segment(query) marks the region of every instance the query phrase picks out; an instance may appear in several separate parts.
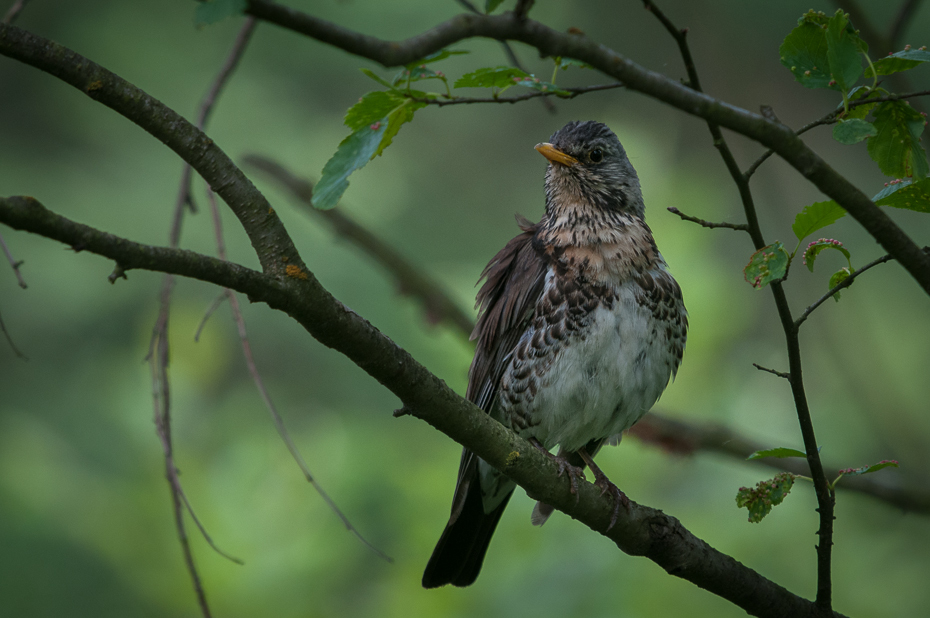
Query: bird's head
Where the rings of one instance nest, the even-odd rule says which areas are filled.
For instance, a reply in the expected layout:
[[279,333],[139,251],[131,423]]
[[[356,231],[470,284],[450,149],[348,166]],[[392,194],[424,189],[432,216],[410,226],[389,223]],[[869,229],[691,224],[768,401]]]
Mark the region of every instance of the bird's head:
[[644,215],[644,206],[638,177],[616,135],[604,124],[592,121],[575,121],[569,123],[552,135],[549,142],[538,144],[535,148],[550,161],[546,176],[547,212],[562,208],[592,208],[607,213],[634,215],[642,219]]

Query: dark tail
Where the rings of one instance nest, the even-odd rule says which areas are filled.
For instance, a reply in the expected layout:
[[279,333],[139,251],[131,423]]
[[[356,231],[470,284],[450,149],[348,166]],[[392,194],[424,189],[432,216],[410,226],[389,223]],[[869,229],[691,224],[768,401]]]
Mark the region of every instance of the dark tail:
[[477,578],[485,555],[495,529],[510,498],[512,490],[491,513],[484,513],[482,497],[475,467],[473,464],[465,473],[472,478],[460,479],[459,487],[465,494],[461,509],[457,510],[458,499],[454,504],[453,513],[426,567],[421,584],[426,588],[434,588],[449,584],[460,587],[471,585]]

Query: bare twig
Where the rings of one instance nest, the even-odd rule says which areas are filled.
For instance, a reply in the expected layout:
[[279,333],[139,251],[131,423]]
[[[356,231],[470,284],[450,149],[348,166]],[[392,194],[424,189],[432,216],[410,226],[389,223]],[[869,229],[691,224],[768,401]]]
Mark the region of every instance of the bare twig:
[[224,289],[211,304],[203,316],[199,325],[195,332],[194,339],[195,342],[199,342],[200,337],[204,328],[212,315],[227,298],[226,290]]
[[762,366],[756,363],[752,363],[754,367],[761,371],[770,373],[784,379],[790,380],[791,378],[790,373],[783,372],[773,369]]
[[2,234],[0,234],[0,245],[16,276],[19,286],[24,289],[28,287],[20,271],[20,267],[24,262],[20,260],[18,261],[14,258],[4,240]]
[[472,330],[473,321],[437,282],[386,242],[361,225],[338,207],[330,210],[320,210],[312,207],[312,185],[308,180],[297,177],[277,162],[257,155],[247,155],[244,160],[246,164],[268,175],[289,190],[296,199],[305,207],[305,211],[326,220],[337,234],[353,243],[386,269],[395,280],[400,291],[420,300],[424,307],[428,320],[432,323],[443,321],[454,326],[468,338]]
[[12,24],[17,18],[22,10],[25,6],[29,0],[16,0],[16,2],[12,5],[3,18],[2,22],[6,24]]
[[[346,529],[382,558],[389,562],[394,560],[362,536],[322,487],[311,473],[306,463],[289,434],[280,415],[272,401],[256,364],[237,296],[227,287],[224,292],[228,299],[234,320],[237,326],[240,341],[248,369],[281,438],[293,458],[300,468],[306,479],[343,523]],[[219,211],[215,195],[208,187],[207,192],[214,228],[218,258],[228,262]]]
[[717,228],[725,228],[740,231],[748,231],[748,227],[747,224],[736,224],[725,222],[716,223],[707,221],[702,219],[684,214],[677,207],[668,207],[667,210],[684,220],[696,223],[703,227],[712,229]]
[[3,321],[2,316],[0,316],[0,330],[4,335],[10,347],[13,351],[16,356],[24,360],[29,360],[15,345]]
[[[775,303],[784,332],[789,360],[789,373],[785,375],[790,383],[818,505],[819,522],[817,552],[817,590],[815,605],[819,613],[826,615],[832,613],[832,554],[835,495],[826,478],[820,457],[802,376],[800,348],[798,334],[784,290],[780,282],[773,282],[771,287]],[[747,176],[741,172],[717,124],[708,119],[708,125],[716,146],[740,194],[747,222],[747,230],[757,250],[765,246]],[[644,0],[645,7],[653,12],[678,44],[688,75],[691,88],[701,91],[699,79],[687,42],[687,30],[680,30],[649,0]],[[770,121],[781,127],[780,122]]]
[[512,104],[535,98],[556,96],[562,99],[572,99],[586,93],[625,87],[623,83],[606,84],[575,88],[563,88],[559,90],[571,93],[567,95],[554,91],[535,91],[528,94],[511,97],[489,97],[479,98],[461,97],[432,99],[428,98],[407,97],[414,101],[441,107],[451,105],[485,103],[507,103]]

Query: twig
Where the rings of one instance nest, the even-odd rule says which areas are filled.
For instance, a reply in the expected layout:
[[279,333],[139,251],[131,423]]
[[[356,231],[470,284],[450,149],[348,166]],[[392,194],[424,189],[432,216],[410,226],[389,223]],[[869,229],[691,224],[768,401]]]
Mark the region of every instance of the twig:
[[[527,72],[508,42],[501,40],[500,43],[512,66]],[[469,11],[475,14],[483,14],[470,0],[457,0],[459,4]],[[556,114],[557,110],[554,104],[548,98],[542,98],[541,102],[548,112],[552,114]]]
[[306,212],[323,218],[331,225],[335,233],[353,243],[386,269],[394,279],[400,291],[417,299],[423,304],[428,320],[432,323],[443,321],[451,324],[468,338],[474,326],[473,321],[440,285],[390,245],[360,224],[338,207],[330,210],[320,210],[312,207],[312,184],[308,181],[297,177],[277,162],[257,155],[249,155],[244,158],[244,163],[266,174],[286,188],[305,208]]
[[[690,423],[652,411],[628,431],[630,435],[673,454],[690,455],[696,452],[714,453],[744,461],[753,453],[771,446],[753,440],[722,425],[710,423]],[[926,516],[930,515],[930,487],[916,488],[897,487],[874,480],[873,476],[844,477],[838,488],[864,494],[908,512]],[[763,458],[746,462],[752,465],[761,465],[806,476],[811,474],[806,460],[798,458]],[[826,466],[831,472],[829,477],[833,479],[840,466]]]
[[790,373],[782,372],[769,368],[760,365],[756,363],[752,363],[754,367],[761,371],[767,372],[782,378],[789,380],[791,379]]
[[[312,474],[285,427],[283,419],[273,403],[256,364],[237,296],[227,287],[224,291],[229,302],[233,317],[237,327],[241,345],[248,369],[281,438],[287,447],[292,457],[298,465],[307,480],[332,510],[341,520],[346,529],[383,559],[390,563],[394,560],[366,539],[360,533],[325,491]],[[208,187],[207,194],[213,221],[218,257],[224,261],[228,261],[226,253],[221,220],[215,194]]]
[[2,331],[9,345],[17,357],[27,361],[29,359],[17,348],[12,339],[4,323],[1,314],[0,317],[0,331]]
[[563,88],[559,90],[570,93],[569,95],[561,94],[557,91],[536,91],[528,94],[511,97],[490,97],[480,98],[456,97],[449,99],[436,99],[417,97],[407,97],[411,100],[441,107],[451,105],[485,103],[507,103],[512,104],[535,98],[556,96],[564,100],[572,99],[585,93],[625,87],[623,83],[618,83],[606,84],[575,88]]
[[[818,504],[819,522],[817,552],[817,591],[815,603],[818,612],[824,615],[832,614],[832,576],[831,572],[835,494],[828,484],[820,457],[802,376],[801,358],[798,334],[783,287],[779,282],[773,282],[771,288],[785,335],[789,364],[788,380],[791,387]],[[708,126],[726,166],[741,195],[749,233],[757,250],[765,246],[747,176],[741,172],[717,124],[708,119]],[[680,30],[649,0],[644,0],[645,7],[653,12],[678,44],[688,75],[691,88],[701,91],[699,79],[687,43],[687,30]]]
[[824,302],[840,291],[850,286],[858,276],[873,267],[894,259],[892,255],[885,255],[854,271],[844,280],[832,288],[819,299],[809,306],[795,321],[795,328],[798,329],[803,324],[813,311],[819,307]]
[[226,289],[224,289],[211,304],[203,316],[199,325],[195,332],[194,339],[195,342],[199,342],[199,339],[209,319],[227,297]]
[[0,246],[5,254],[13,270],[18,281],[19,286],[24,289],[28,287],[20,271],[20,267],[23,263],[23,261],[18,261],[14,258],[4,240],[2,234],[0,234]]
[[707,221],[702,219],[684,214],[677,207],[668,207],[667,210],[684,220],[696,223],[706,228],[726,228],[741,231],[748,231],[748,227],[747,224],[736,224],[725,222],[716,223]]
[[2,22],[9,25],[13,23],[17,18],[22,10],[25,6],[29,0],[16,0],[16,2],[12,5],[3,18]]

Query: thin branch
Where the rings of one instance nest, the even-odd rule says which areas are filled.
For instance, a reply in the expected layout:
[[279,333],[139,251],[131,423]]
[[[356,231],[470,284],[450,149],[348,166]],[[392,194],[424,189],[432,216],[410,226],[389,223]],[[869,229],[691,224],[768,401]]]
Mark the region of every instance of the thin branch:
[[741,231],[748,231],[748,227],[747,224],[736,224],[725,222],[716,223],[707,221],[702,219],[684,214],[677,207],[668,207],[667,210],[684,220],[696,223],[703,227],[712,229],[719,228],[726,228]]
[[[630,435],[672,454],[689,455],[698,452],[714,453],[744,461],[753,453],[772,446],[752,440],[722,425],[710,423],[689,423],[652,411],[628,431]],[[925,516],[930,515],[930,487],[914,488],[902,488],[877,481],[874,476],[845,477],[839,488],[864,494],[909,512]],[[745,462],[751,465],[760,465],[805,476],[811,474],[806,460],[798,458],[764,458]],[[835,478],[841,466],[827,466],[829,478]]]
[[31,197],[0,198],[0,221],[15,229],[32,232],[116,261],[127,270],[142,268],[186,276],[231,288],[292,317],[320,342],[341,352],[398,396],[414,418],[422,419],[512,478],[534,499],[550,504],[610,539],[625,553],[649,558],[671,573],[726,599],[753,615],[773,618],[818,616],[814,604],[784,589],[694,536],[676,519],[658,510],[631,502],[630,510],[621,512],[617,525],[607,532],[613,510],[612,500],[591,483],[581,483],[576,497],[570,493],[568,479],[557,477],[557,467],[527,442],[458,395],[363,318],[337,301],[312,275],[284,277],[268,275],[238,265],[183,250],[142,245],[69,220],[46,209]]
[[436,99],[413,97],[407,97],[413,101],[441,107],[451,105],[483,103],[507,103],[512,104],[535,98],[556,96],[562,99],[568,100],[589,92],[621,88],[625,85],[618,82],[611,84],[605,84],[574,88],[560,88],[560,90],[571,94],[561,94],[557,91],[535,91],[528,94],[511,97],[488,97],[482,98],[456,97],[449,99],[440,98]]
[[[510,45],[507,41],[499,41],[512,66],[527,72]],[[469,11],[475,14],[483,14],[473,3],[468,0],[457,0],[459,4]],[[542,98],[541,102],[548,112],[552,114],[556,114],[557,110],[554,104],[548,98]]]
[[13,341],[11,336],[8,331],[2,318],[2,315],[0,315],[0,330],[2,332],[10,347],[13,351],[16,356],[24,360],[29,360],[16,346]]
[[[273,403],[256,364],[237,296],[226,287],[225,294],[229,301],[234,321],[236,325],[248,370],[281,438],[306,479],[343,523],[347,530],[382,558],[389,562],[394,560],[366,539],[348,519],[314,477],[285,427],[283,419]],[[224,261],[228,261],[226,253],[219,210],[214,193],[208,189],[207,192],[217,245],[217,256]]]
[[458,329],[466,338],[470,336],[474,325],[472,317],[464,312],[439,283],[429,276],[417,265],[403,256],[392,246],[360,224],[339,207],[328,210],[320,210],[312,207],[312,184],[307,180],[296,176],[277,162],[257,155],[249,155],[244,158],[245,164],[266,174],[287,189],[304,207],[304,211],[322,218],[328,222],[336,234],[348,240],[368,254],[372,259],[386,269],[394,279],[401,293],[412,296],[422,302],[429,323],[446,322]]
[[24,263],[20,260],[16,261],[5,242],[5,241],[1,233],[0,236],[0,246],[2,249],[16,276],[19,286],[24,289],[28,287],[20,271],[20,266]]
[[16,0],[4,16],[2,23],[11,24],[18,18],[19,14],[28,2],[28,0]]
[[791,377],[790,373],[783,372],[773,369],[762,366],[756,363],[752,363],[755,368],[761,371],[765,372],[770,373],[779,377],[790,381]]
[[804,323],[811,313],[827,300],[835,295],[840,291],[850,286],[859,275],[876,266],[894,259],[891,255],[885,255],[854,271],[845,279],[831,289],[819,299],[809,306],[795,321],[795,328],[798,329]]
[[[783,287],[779,281],[770,285],[785,335],[789,364],[788,378],[791,388],[817,499],[820,526],[817,532],[819,539],[817,546],[817,591],[815,605],[819,613],[826,615],[832,612],[832,574],[831,570],[833,537],[834,503],[835,494],[828,484],[821,461],[802,376],[801,359],[798,335]],[[765,246],[748,180],[740,170],[717,123],[713,119],[707,118],[709,130],[741,197],[747,222],[747,230],[757,250]],[[678,45],[688,74],[690,86],[700,92],[700,81],[687,42],[687,30],[680,30],[649,0],[644,0],[645,7],[655,14]],[[784,126],[775,121],[778,126]]]
[[851,214],[889,253],[893,254],[925,291],[930,295],[930,260],[908,236],[857,187],[830,166],[784,125],[706,95],[642,67],[607,47],[579,34],[558,32],[531,19],[519,20],[509,13],[498,15],[459,15],[405,41],[385,41],[353,31],[268,0],[248,0],[246,13],[387,66],[404,65],[464,39],[479,37],[523,42],[536,48],[542,55],[569,57],[582,61],[623,83],[626,87],[643,93],[685,112],[734,131],[773,149],[802,175]]

